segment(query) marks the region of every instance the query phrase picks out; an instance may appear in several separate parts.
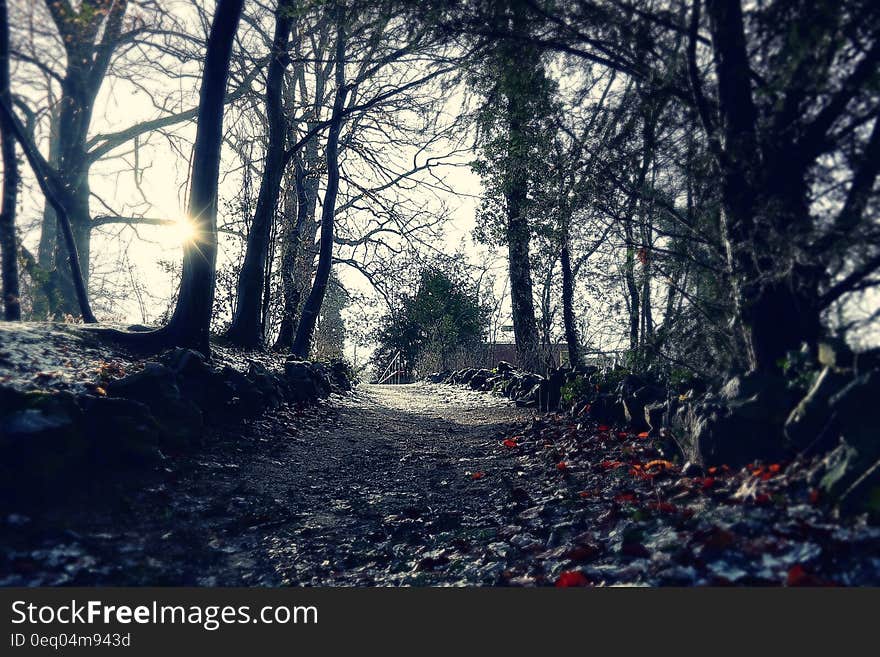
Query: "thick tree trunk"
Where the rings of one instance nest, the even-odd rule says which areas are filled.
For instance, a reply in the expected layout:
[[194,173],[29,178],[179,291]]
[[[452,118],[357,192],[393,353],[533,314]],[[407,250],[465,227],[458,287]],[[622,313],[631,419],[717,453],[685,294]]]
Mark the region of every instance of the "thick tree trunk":
[[209,335],[215,289],[217,241],[217,194],[221,149],[224,100],[233,41],[242,9],[243,0],[218,0],[208,39],[200,95],[197,132],[194,147],[188,213],[194,228],[195,238],[185,246],[181,284],[175,309],[169,324],[160,331],[161,337],[173,345],[196,348],[206,355],[210,354]]
[[245,256],[238,280],[236,310],[227,335],[232,342],[245,348],[254,348],[262,345],[264,338],[263,331],[261,294],[264,287],[266,266],[271,229],[277,207],[283,168],[286,128],[282,105],[282,94],[284,71],[286,67],[288,42],[292,21],[291,0],[280,0],[276,11],[273,55],[268,72],[265,104],[268,120],[268,138],[265,163],[255,214],[248,236]]
[[725,152],[721,160],[723,212],[722,230],[733,284],[736,318],[746,345],[746,359],[751,369],[764,370],[775,369],[788,350],[798,349],[802,341],[813,342],[819,337],[821,328],[816,296],[818,276],[814,266],[797,263],[792,256],[787,234],[807,211],[803,169],[797,163],[765,162],[761,155],[757,130],[757,114],[753,100],[741,2],[726,0],[709,0],[707,4],[718,82],[719,105]]
[[325,294],[332,267],[334,221],[339,182],[338,148],[347,91],[345,80],[345,43],[344,22],[340,19],[337,23],[337,34],[335,81],[336,87],[334,103],[329,126],[326,146],[327,184],[323,201],[318,262],[312,287],[303,307],[291,353],[301,358],[308,358],[311,347],[315,328]]
[[[2,290],[4,317],[7,321],[20,321],[21,315],[17,252],[17,241],[15,228],[16,205],[19,176],[15,150],[15,139],[11,120],[0,112],[0,139],[2,143],[3,176],[2,197],[2,207],[0,207],[0,260],[2,260]],[[9,67],[10,51],[6,0],[0,0],[0,98],[5,105],[11,106]]]
[[530,263],[529,232],[527,221],[522,215],[520,201],[518,192],[508,195],[507,240],[512,316],[517,355],[521,367],[527,371],[538,372],[542,369],[539,348],[539,339],[535,316]]
[[508,125],[508,141],[511,145],[507,158],[509,184],[504,192],[506,204],[506,234],[513,328],[519,366],[530,372],[539,372],[543,369],[535,314],[530,257],[530,229],[525,211],[528,183],[525,164],[522,160],[525,156],[516,146],[523,141],[521,133],[523,117],[516,92],[507,97]]

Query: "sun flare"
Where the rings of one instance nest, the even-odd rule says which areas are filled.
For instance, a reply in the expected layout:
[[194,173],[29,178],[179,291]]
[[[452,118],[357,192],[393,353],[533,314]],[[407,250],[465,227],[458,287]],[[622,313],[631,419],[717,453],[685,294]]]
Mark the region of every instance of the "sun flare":
[[193,221],[188,216],[182,216],[176,220],[170,227],[171,233],[168,239],[179,245],[185,245],[194,242],[197,236],[197,229]]

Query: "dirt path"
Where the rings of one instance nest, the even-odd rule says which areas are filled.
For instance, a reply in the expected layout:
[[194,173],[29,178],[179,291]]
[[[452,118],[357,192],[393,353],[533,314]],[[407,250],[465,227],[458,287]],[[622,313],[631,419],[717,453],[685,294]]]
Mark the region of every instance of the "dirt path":
[[3,542],[13,546],[0,561],[0,584],[152,584],[249,585],[496,584],[503,567],[497,558],[470,558],[471,545],[490,543],[500,523],[485,514],[498,504],[490,498],[510,494],[473,473],[497,472],[498,443],[508,424],[530,418],[530,413],[495,397],[447,386],[414,384],[402,386],[360,386],[354,394],[329,400],[314,410],[284,409],[249,424],[219,432],[199,457],[171,459],[164,475],[135,492],[124,486],[114,495],[86,501],[43,517],[14,514],[5,519]]
[[695,476],[682,474],[653,441],[630,432],[563,415],[546,415],[525,424],[532,414],[495,397],[449,386],[418,384],[407,386],[362,386],[352,395],[332,398],[311,409],[284,408],[245,425],[217,429],[197,456],[174,456],[148,481],[101,485],[91,497],[68,495],[49,514],[23,510],[0,517],[0,585],[536,585],[877,584],[880,580],[880,529],[857,517],[840,521],[812,495],[809,468],[802,464],[767,465]]

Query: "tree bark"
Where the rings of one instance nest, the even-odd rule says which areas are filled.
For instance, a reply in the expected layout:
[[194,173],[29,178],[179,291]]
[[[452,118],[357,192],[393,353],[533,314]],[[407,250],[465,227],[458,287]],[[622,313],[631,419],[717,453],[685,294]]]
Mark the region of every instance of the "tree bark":
[[[294,184],[296,195],[295,218],[284,232],[281,259],[281,271],[283,302],[282,317],[279,329],[279,334],[272,349],[278,351],[291,350],[296,332],[298,315],[301,299],[302,286],[297,271],[303,239],[303,231],[305,226],[314,220],[318,191],[318,182],[317,173],[313,170],[311,174],[306,171],[301,158],[298,153],[294,158]],[[305,146],[307,156],[314,162],[317,158],[317,146],[312,139]],[[309,154],[315,155],[313,160]]]
[[563,321],[569,357],[569,363],[572,368],[579,367],[582,363],[580,352],[579,337],[577,331],[574,310],[574,277],[572,269],[569,246],[569,237],[565,228],[560,256],[562,276],[562,291]]
[[28,136],[10,107],[0,97],[0,115],[8,122],[30,165],[40,188],[47,200],[53,207],[57,217],[68,256],[68,260],[71,282],[80,313],[85,323],[95,323],[96,321],[91,309],[84,279],[80,267],[75,238],[67,210],[72,204],[69,195],[60,178],[50,169]]
[[194,228],[195,238],[185,246],[181,282],[176,306],[170,321],[159,333],[170,344],[197,349],[207,355],[211,354],[209,336],[216,280],[217,230],[217,193],[221,150],[224,101],[233,41],[242,9],[243,0],[218,0],[208,39],[200,95],[197,132],[194,147],[188,214]]
[[[0,140],[2,140],[3,180],[2,193],[2,207],[0,207],[0,260],[2,260],[2,293],[5,321],[20,321],[21,314],[17,251],[17,241],[15,227],[16,206],[19,176],[15,150],[15,138],[11,122],[4,113],[0,113]],[[0,98],[5,105],[11,106],[9,65],[10,53],[6,0],[0,0]]]
[[227,336],[233,343],[246,348],[256,348],[263,344],[264,337],[261,313],[262,305],[261,294],[263,290],[271,229],[276,211],[283,173],[286,124],[282,104],[282,96],[284,72],[287,64],[287,51],[293,16],[291,0],[279,0],[275,16],[275,31],[273,39],[272,54],[268,72],[265,104],[268,121],[268,137],[265,162],[257,204],[248,236],[245,255],[238,281],[236,310]]
[[327,184],[323,201],[321,224],[321,232],[318,262],[312,287],[303,307],[292,349],[292,353],[301,358],[308,358],[318,317],[326,290],[332,266],[333,239],[336,202],[339,184],[338,148],[347,91],[345,80],[345,34],[343,21],[341,17],[337,22],[336,66],[335,75],[336,90],[326,144]]
[[[72,233],[84,285],[88,289],[91,230],[89,174],[91,163],[86,144],[95,102],[119,39],[123,18],[127,10],[128,0],[107,3],[103,11],[97,11],[90,5],[81,7],[78,13],[68,4],[45,0],[64,45],[67,61],[58,114],[58,173],[67,192],[57,199],[65,204],[65,210]],[[55,267],[59,273],[59,307],[51,309],[56,316],[76,313],[79,304],[76,289],[77,284],[62,263],[71,255],[56,248]]]
[[786,233],[808,213],[804,168],[798,163],[785,163],[785,148],[776,147],[776,155],[767,162],[760,151],[756,110],[751,89],[750,70],[741,3],[737,0],[708,0],[707,5],[718,84],[719,107],[725,150],[719,162],[722,180],[723,219],[722,229],[733,286],[736,318],[746,346],[746,360],[752,370],[773,370],[788,351],[797,349],[803,341],[816,342],[821,331],[816,284],[818,277],[814,266],[794,261]]

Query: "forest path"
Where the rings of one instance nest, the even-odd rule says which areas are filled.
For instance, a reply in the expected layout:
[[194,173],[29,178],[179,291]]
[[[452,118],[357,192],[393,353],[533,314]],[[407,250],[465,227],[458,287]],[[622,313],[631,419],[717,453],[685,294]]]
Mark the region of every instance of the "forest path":
[[19,523],[14,532],[22,550],[9,554],[13,572],[26,573],[18,577],[0,567],[0,582],[15,584],[322,585],[471,584],[496,583],[501,567],[497,559],[470,558],[470,545],[488,543],[501,522],[486,515],[511,495],[497,480],[472,473],[498,472],[501,459],[511,460],[498,445],[511,423],[529,419],[532,413],[499,398],[457,387],[421,383],[395,386],[361,385],[350,395],[336,396],[316,407],[299,411],[286,407],[245,424],[219,430],[199,455],[175,457],[164,475],[137,492],[125,487],[108,509],[105,494],[96,514],[94,499]]
[[459,388],[418,383],[409,385],[361,386],[352,394],[337,399],[303,429],[294,425],[291,436],[278,453],[255,459],[243,468],[242,475],[259,497],[282,494],[294,517],[274,527],[271,532],[251,531],[237,538],[243,549],[229,553],[230,574],[239,573],[243,582],[266,584],[359,584],[479,583],[485,573],[444,569],[446,544],[480,533],[493,524],[487,521],[486,513],[492,506],[488,498],[494,491],[472,475],[494,469],[497,460],[503,456],[497,445],[509,423],[529,419],[531,412],[513,406],[505,400]]

